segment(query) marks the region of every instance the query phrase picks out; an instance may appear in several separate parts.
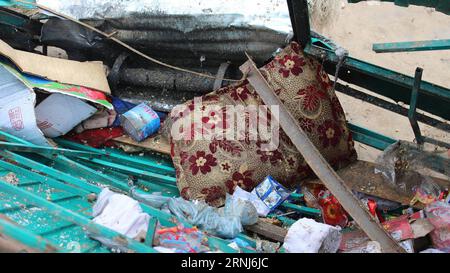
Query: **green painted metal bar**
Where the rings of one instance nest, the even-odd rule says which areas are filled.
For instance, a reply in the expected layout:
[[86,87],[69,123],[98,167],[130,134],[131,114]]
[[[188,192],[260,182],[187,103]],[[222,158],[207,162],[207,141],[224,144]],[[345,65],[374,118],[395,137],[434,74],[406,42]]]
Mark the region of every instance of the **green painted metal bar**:
[[20,226],[10,222],[4,219],[0,218],[0,235],[8,237],[19,242],[24,245],[38,252],[61,252],[61,249],[52,243],[38,235],[25,229]]
[[154,253],[158,252],[152,248],[129,238],[117,232],[97,224],[89,219],[67,209],[61,206],[48,201],[29,192],[14,186],[0,179],[0,191],[7,193],[11,195],[15,195],[25,200],[35,206],[46,209],[51,214],[61,218],[63,220],[77,224],[90,233],[110,239],[115,242],[123,244],[123,246],[137,252]]
[[0,151],[0,155],[12,161],[31,169],[37,170],[40,172],[44,173],[50,177],[59,180],[69,183],[85,190],[89,192],[98,193],[100,192],[100,190],[84,180],[75,177],[67,173],[59,171],[44,164],[35,161],[23,156],[13,153],[9,151]]
[[287,226],[290,226],[296,222],[295,220],[287,217],[274,214],[269,214],[268,217],[270,218],[274,218],[280,220],[281,222]]
[[61,182],[46,176],[43,176],[35,172],[27,170],[23,168],[13,164],[0,160],[0,167],[11,171],[18,174],[23,175],[55,188],[59,189],[64,190],[73,194],[81,196],[87,196],[90,192],[80,188],[72,186],[72,185]]
[[381,43],[373,44],[373,50],[377,53],[383,53],[406,52],[423,51],[442,50],[446,50],[450,49],[450,39],[445,40],[432,40],[422,41],[408,42],[386,43]]
[[291,193],[290,197],[294,199],[300,200],[301,199],[304,197],[304,194],[295,193]]
[[154,236],[157,226],[158,222],[157,218],[153,217],[151,218],[150,218],[147,232],[145,240],[145,244],[151,247],[153,246],[153,242]]
[[[176,185],[165,183],[161,183],[157,181],[153,181],[151,182],[147,180],[140,178],[135,177],[133,180],[135,185],[139,186],[142,188],[146,188],[151,189],[151,191],[169,192],[173,194],[168,196],[172,196],[179,195],[178,189]],[[102,172],[107,175],[119,180],[128,181],[131,179],[129,174],[122,173],[114,169],[102,169]],[[95,168],[99,166],[87,161],[83,163],[88,167]],[[127,184],[128,188],[131,186]]]
[[0,148],[15,152],[36,153],[43,155],[56,156],[58,155],[75,156],[100,157],[100,153],[79,151],[66,149],[50,147],[37,146],[35,145],[31,146],[24,144],[5,142],[0,141]]
[[420,145],[424,143],[424,139],[422,136],[421,132],[416,116],[416,108],[422,77],[423,69],[418,67],[416,70],[415,76],[415,80],[411,96],[411,100],[408,113],[408,118],[410,122],[412,128],[417,142]]
[[14,12],[13,12],[8,9],[6,10],[2,8],[1,10],[0,8],[0,24],[2,25],[11,26],[17,28],[23,28],[30,24],[29,19],[25,16],[19,15]]
[[317,209],[301,206],[287,202],[288,201],[284,201],[280,206],[287,209],[291,209],[303,214],[314,216],[316,217],[317,216],[321,215],[321,211]]
[[[31,9],[35,8],[35,5],[36,1],[34,0],[22,0],[18,1],[12,0],[0,0],[0,6],[12,7],[16,6],[18,7]],[[26,4],[29,3],[31,4]]]
[[[401,101],[407,104],[410,102],[411,94],[414,83],[414,78],[388,69],[365,62],[351,57],[347,57],[344,62],[339,72],[339,78],[344,81],[356,85],[397,101]],[[450,119],[450,107],[448,107],[450,100],[450,90],[446,88],[424,81],[421,82],[420,93],[417,108],[446,119]],[[333,51],[313,45],[305,47],[305,53],[324,62],[324,66],[327,73],[334,75],[336,71],[336,65],[339,60],[338,56]]]
[[144,157],[128,155],[128,154],[125,155],[120,152],[110,148],[101,149],[97,149],[89,146],[77,143],[67,140],[61,138],[57,138],[53,140],[58,144],[68,148],[103,154],[106,158],[102,159],[125,165],[137,168],[144,169],[166,175],[170,175],[175,174],[175,170],[173,166],[169,165],[162,164],[154,160]]
[[95,159],[91,159],[83,157],[78,157],[80,158],[87,161],[94,163],[107,168],[113,168],[120,171],[128,174],[135,175],[141,177],[146,178],[157,181],[174,185],[176,184],[176,179],[175,177],[167,176],[162,175],[142,170],[122,165],[99,159],[93,158]]
[[[85,166],[62,155],[58,155],[54,157],[43,154],[43,156],[55,161],[54,167],[71,174],[76,175],[80,178],[86,179],[92,183],[101,183],[115,187],[121,190],[125,190],[124,183],[120,181],[103,174],[91,168]],[[18,143],[29,145],[35,147],[36,145],[0,130],[0,140],[4,139],[9,142]]]
[[357,141],[365,144],[380,150],[385,150],[387,147],[396,142],[396,140],[383,135],[377,133],[362,127],[352,124],[348,124],[350,130],[352,134],[354,141]]
[[0,128],[0,141],[6,141],[14,143],[18,143],[33,146],[37,146],[27,141],[13,135],[3,131]]
[[[163,225],[168,226],[172,226],[176,225],[174,222],[174,216],[170,214],[164,212],[152,207],[148,206],[144,204],[140,203],[141,207],[142,207],[143,211],[154,217],[158,218]],[[235,250],[227,246],[228,243],[224,240],[219,238],[209,237],[210,247],[219,249],[225,252],[235,252]],[[33,178],[36,178],[40,180],[44,183],[51,182],[47,184],[50,184],[55,181],[49,180],[45,177],[34,176]],[[30,175],[29,171],[24,171],[19,169],[12,169],[15,171],[21,172],[25,175]],[[188,227],[193,227],[188,223],[183,221],[179,221],[184,225]],[[0,167],[11,167],[10,165],[4,166],[0,160]],[[20,207],[16,208],[12,207],[7,210],[10,211],[16,209],[20,209]],[[98,186],[96,192],[102,191]],[[54,199],[53,202],[61,201],[60,200]],[[141,193],[145,193],[142,190]],[[69,197],[65,197],[66,200]],[[59,186],[58,184],[55,186]]]

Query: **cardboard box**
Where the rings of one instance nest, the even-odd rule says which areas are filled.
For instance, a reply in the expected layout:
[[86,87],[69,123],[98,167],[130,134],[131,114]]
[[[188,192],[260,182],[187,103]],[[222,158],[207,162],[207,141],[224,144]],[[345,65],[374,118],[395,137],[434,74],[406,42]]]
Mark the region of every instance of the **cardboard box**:
[[110,94],[111,92],[106,77],[102,62],[81,62],[63,59],[55,58],[14,49],[2,40],[0,40],[0,54],[12,61],[22,72],[41,77],[62,83],[71,84],[90,88]]
[[88,104],[77,98],[56,93],[48,97],[35,108],[37,122],[38,126],[47,137],[56,137],[64,135],[80,123],[94,114],[97,110],[96,108]]
[[21,138],[37,145],[44,146],[51,146],[37,126],[34,109],[35,103],[35,93],[12,74],[2,66],[0,66],[0,130]]

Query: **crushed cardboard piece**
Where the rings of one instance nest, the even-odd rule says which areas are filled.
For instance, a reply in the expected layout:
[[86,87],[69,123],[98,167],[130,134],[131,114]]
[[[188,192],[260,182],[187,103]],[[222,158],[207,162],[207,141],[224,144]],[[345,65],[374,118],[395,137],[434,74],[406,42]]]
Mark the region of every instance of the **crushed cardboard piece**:
[[51,146],[39,129],[36,123],[35,111],[34,110],[36,94],[2,66],[0,66],[0,130],[21,138],[39,146]]
[[77,125],[94,114],[97,110],[97,109],[79,99],[69,96],[56,93],[48,97],[35,108],[36,118],[39,127],[46,136],[51,137],[58,137],[67,133]]
[[434,230],[434,226],[426,219],[418,219],[411,223],[411,227],[414,235],[414,238],[418,238],[426,236],[428,234]]
[[11,65],[4,62],[0,61],[0,65],[7,69],[11,73],[14,75],[27,86],[31,89],[36,90],[43,91],[51,93],[59,93],[75,97],[92,102],[111,110],[113,109],[113,105],[109,102],[106,94],[100,91],[96,91],[96,90],[85,87],[67,84],[64,84],[49,80],[40,77],[34,76],[19,72],[18,70]]
[[87,87],[110,94],[111,93],[103,66],[101,62],[81,62],[56,58],[46,56],[18,50],[13,48],[0,39],[0,54],[12,61],[22,72],[67,84],[70,84]]

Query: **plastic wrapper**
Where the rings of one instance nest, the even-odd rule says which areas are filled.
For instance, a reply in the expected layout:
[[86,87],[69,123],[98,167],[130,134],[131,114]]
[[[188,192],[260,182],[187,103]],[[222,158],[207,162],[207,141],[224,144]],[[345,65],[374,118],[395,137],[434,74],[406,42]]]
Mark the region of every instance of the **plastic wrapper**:
[[344,227],[348,224],[348,218],[346,213],[342,206],[336,198],[331,194],[329,190],[324,190],[319,193],[318,198],[318,202],[321,208],[322,216],[325,223],[330,225]]
[[378,242],[372,241],[370,239],[361,229],[355,229],[357,230],[348,231],[343,233],[341,242],[339,248],[339,252],[344,253],[381,253],[381,247]]
[[304,195],[304,199],[308,207],[320,209],[322,217],[324,223],[334,226],[339,225],[337,226],[345,227],[348,223],[348,218],[347,214],[339,202],[324,185],[320,184],[310,183],[306,183],[302,185],[301,190]]
[[422,253],[427,253],[431,254],[440,253],[446,253],[442,251],[437,249],[430,248],[428,249],[427,249],[423,251],[419,252]]
[[270,176],[268,176],[259,184],[255,188],[252,192],[258,196],[269,209],[271,212],[282,203],[290,196],[290,192],[284,187],[274,179]]
[[158,243],[159,241],[159,246],[168,249],[172,249],[176,253],[202,253],[206,252],[210,250],[207,246],[207,238],[203,232],[201,232],[196,228],[186,228],[182,225],[177,226],[169,228],[164,228],[160,227],[156,232],[157,238]]
[[340,245],[342,237],[339,227],[335,227],[314,221],[313,219],[303,218],[293,224],[289,229],[284,241],[284,249],[289,253],[336,253]]
[[377,209],[384,211],[394,210],[399,208],[402,207],[402,203],[396,202],[389,200],[370,195],[360,192],[353,191],[353,192],[357,198],[361,200],[364,199],[371,200],[375,201],[377,205]]
[[446,249],[446,251],[450,251],[450,204],[443,202],[437,201],[427,206],[424,211],[426,216],[429,221],[435,228],[430,234],[434,248],[440,249],[441,250]]
[[257,240],[256,243],[256,251],[259,253],[277,253],[279,248],[280,248],[280,243],[276,243],[265,240]]
[[139,201],[152,207],[160,209],[161,208],[169,201],[170,197],[166,197],[161,195],[161,193],[143,194],[137,193],[136,188],[137,187],[132,187],[130,191],[130,195],[135,199]]
[[255,207],[250,202],[235,198],[227,194],[227,197],[225,207],[217,209],[208,205],[202,201],[188,201],[181,198],[171,198],[168,202],[168,206],[170,210],[175,216],[188,222],[213,235],[224,238],[235,238],[239,233],[243,231],[243,225],[250,225],[255,224],[258,220],[258,215]]
[[411,206],[415,204],[416,202],[420,202],[427,205],[432,203],[436,201],[440,198],[442,192],[440,188],[437,184],[433,182],[431,178],[426,177],[422,177],[422,180],[420,184],[414,187],[413,186],[414,198],[411,200],[410,204]]
[[450,165],[449,160],[441,156],[437,153],[426,151],[423,147],[419,147],[413,143],[402,141],[398,141],[390,146],[377,158],[376,163],[375,173],[381,173],[387,182],[397,189],[407,193],[414,194],[418,192],[418,198],[423,200],[436,199],[439,197],[441,190],[428,176],[434,176],[438,173],[448,176],[450,175]]
[[243,200],[246,200],[252,203],[256,209],[259,216],[266,217],[270,212],[270,208],[258,197],[254,191],[250,192],[248,192],[242,189],[238,186],[237,185],[233,194],[233,197],[236,198]]

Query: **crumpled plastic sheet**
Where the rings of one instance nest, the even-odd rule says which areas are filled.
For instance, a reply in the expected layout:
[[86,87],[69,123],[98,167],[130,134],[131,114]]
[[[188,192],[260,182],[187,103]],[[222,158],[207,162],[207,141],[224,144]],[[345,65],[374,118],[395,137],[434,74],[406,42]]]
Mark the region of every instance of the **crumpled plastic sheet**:
[[450,253],[450,204],[441,201],[437,201],[427,206],[424,211],[426,216],[429,221],[435,228],[430,235],[433,245],[433,247],[445,252]]
[[222,208],[217,209],[208,205],[202,201],[188,201],[181,198],[171,198],[168,202],[168,206],[171,212],[177,217],[184,220],[200,229],[218,237],[230,239],[235,238],[239,233],[243,231],[243,226],[255,224],[258,220],[258,215],[255,207],[249,202],[234,198],[230,195],[227,195],[225,206]]
[[136,191],[136,187],[132,187],[130,190],[130,195],[135,199],[143,203],[155,208],[161,209],[171,198],[172,197],[167,197],[160,194],[162,193],[142,194],[141,194]]
[[396,188],[404,192],[415,192],[418,187],[430,194],[438,196],[440,192],[439,187],[432,180],[427,177],[437,172],[446,175],[450,177],[450,170],[449,161],[437,154],[423,150],[415,144],[405,141],[398,141],[387,148],[376,160],[376,164],[375,173],[382,173],[386,181]]
[[144,194],[137,193],[136,188],[132,187],[130,191],[130,195],[137,200],[155,208],[162,209],[168,207],[171,213],[180,219],[184,220],[193,225],[198,227],[202,230],[204,230],[213,235],[229,239],[235,238],[239,233],[243,231],[243,226],[255,224],[258,220],[258,212],[252,203],[246,200],[227,195],[225,206],[221,208],[212,207],[201,201],[188,201],[181,198],[164,197],[160,193]]

